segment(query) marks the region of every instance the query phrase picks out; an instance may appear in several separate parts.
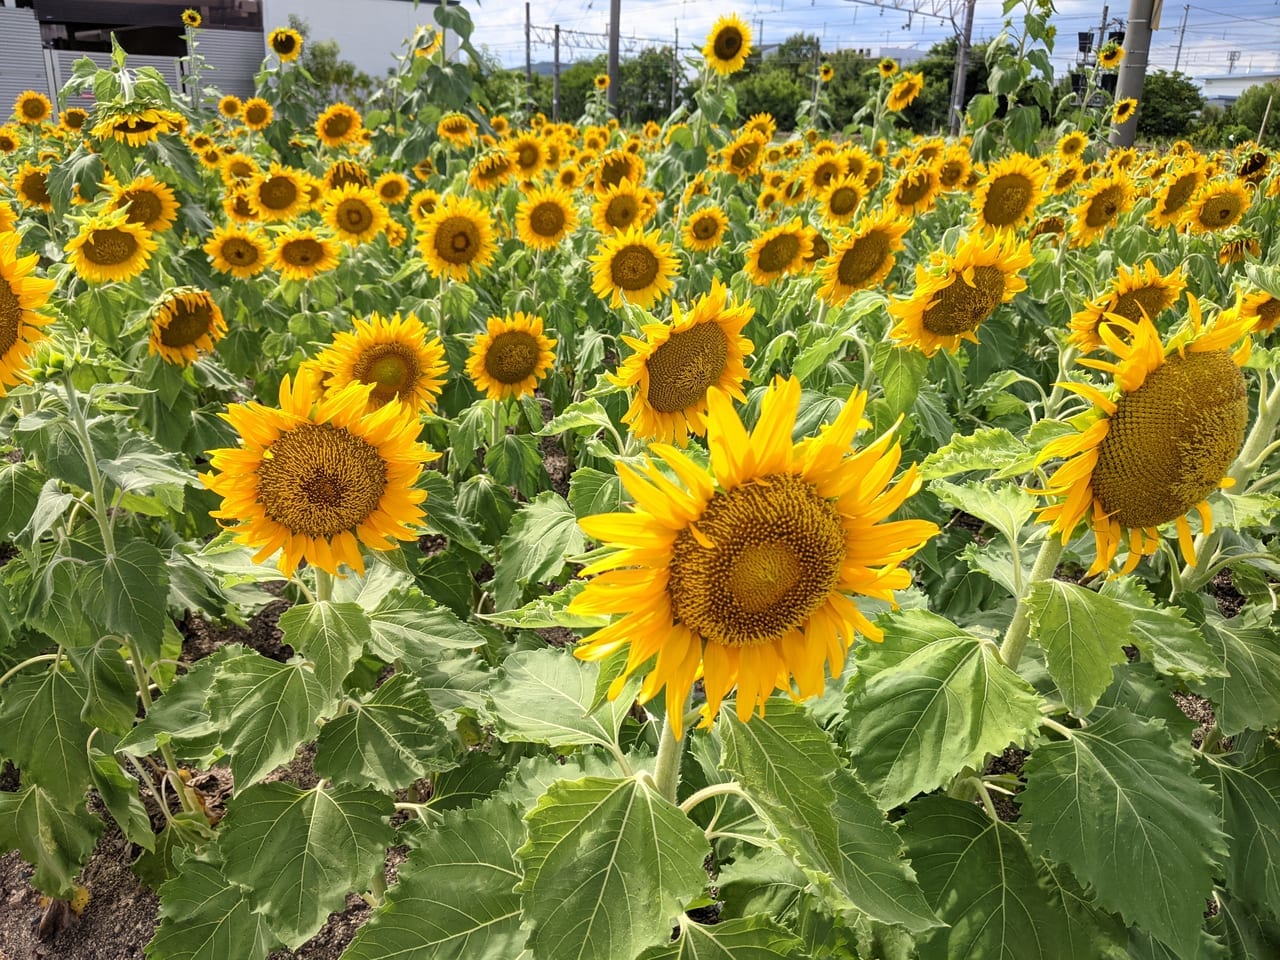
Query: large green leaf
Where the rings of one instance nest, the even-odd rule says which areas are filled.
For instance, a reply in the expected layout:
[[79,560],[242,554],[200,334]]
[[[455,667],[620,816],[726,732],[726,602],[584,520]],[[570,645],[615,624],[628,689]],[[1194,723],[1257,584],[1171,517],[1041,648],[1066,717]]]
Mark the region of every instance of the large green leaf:
[[1227,888],[1237,900],[1253,910],[1269,912],[1273,917],[1280,917],[1280,751],[1267,744],[1252,762],[1245,766],[1234,766],[1227,757],[1201,756],[1201,767],[1207,778],[1216,788],[1221,801],[1221,816],[1228,839],[1228,856],[1225,875]]
[[378,656],[389,661],[401,660],[412,666],[439,659],[442,649],[470,650],[484,645],[485,639],[470,625],[462,621],[448,608],[439,606],[416,588],[397,588],[383,597],[368,615],[371,631],[371,650]]
[[314,666],[315,676],[327,696],[334,697],[341,692],[342,684],[372,635],[369,617],[358,603],[318,601],[292,607],[279,617],[279,624],[284,642],[307,658]]
[[1001,533],[1008,542],[1015,543],[1022,528],[1030,519],[1036,505],[1036,499],[1017,485],[1008,484],[996,486],[984,483],[957,484],[939,480],[930,484],[929,488],[940,500],[988,523]]
[[521,929],[520,900],[514,888],[521,876],[514,851],[524,838],[524,827],[513,805],[493,799],[471,809],[446,812],[438,825],[426,833],[400,869],[398,882],[390,889],[386,902],[359,931],[341,960],[386,960],[390,958],[444,960],[512,960],[520,954],[527,934]]
[[1280,723],[1280,698],[1275,694],[1280,688],[1280,630],[1275,622],[1255,608],[1246,608],[1245,612],[1229,621],[1211,613],[1204,626],[1204,634],[1226,676],[1206,680],[1192,688],[1213,701],[1217,722],[1225,734],[1234,735],[1246,729],[1263,729]]
[[768,917],[757,915],[751,917],[727,920],[709,926],[690,921],[682,924],[679,939],[668,945],[651,948],[640,955],[639,960],[787,960],[796,956],[802,944],[797,936]]
[[318,738],[315,766],[318,773],[339,783],[374,786],[390,792],[405,788],[430,773],[455,766],[453,742],[435,713],[429,695],[416,679],[406,674],[396,674],[342,715],[325,724]]
[[190,670],[176,678],[162,696],[155,700],[146,717],[139,722],[117,743],[117,749],[138,756],[157,753],[161,744],[172,744],[178,757],[203,767],[211,764],[220,752],[221,728],[205,707],[214,681],[223,664],[233,659],[251,654],[242,645],[230,644],[196,663]]
[[95,747],[91,751],[91,771],[93,785],[103,802],[127,839],[149,851],[154,851],[156,838],[146,808],[139,797],[139,785],[136,779],[125,772],[114,755],[105,753]]
[[717,729],[724,743],[723,767],[735,776],[786,851],[839,910],[857,909],[878,919],[921,931],[937,924],[908,863],[904,860],[902,842],[863,787],[841,766],[830,739],[799,706],[785,701],[771,701],[767,715],[742,724],[730,711],[723,712]]
[[101,614],[106,627],[126,636],[132,636],[144,644],[144,649],[158,656],[166,615],[166,601],[168,589],[168,571],[163,557],[155,546],[145,540],[133,539],[117,544],[115,552],[105,556],[100,564],[90,564],[86,571],[87,594],[92,598],[100,590]]
[[145,953],[150,960],[264,960],[277,942],[268,925],[266,916],[253,911],[243,888],[225,878],[219,866],[205,861],[189,858],[183,863],[179,874],[160,888],[160,924]]
[[67,653],[79,674],[83,676],[85,700],[82,711],[83,720],[117,736],[128,733],[137,719],[138,701],[137,683],[117,638],[107,636],[93,646],[68,649]]
[[16,792],[0,792],[0,848],[17,851],[35,867],[33,882],[38,889],[51,896],[69,898],[74,890],[74,879],[92,853],[103,823],[79,802],[69,808],[61,806],[55,797],[39,786],[29,785]]
[[545,491],[532,500],[515,515],[507,534],[502,540],[494,574],[495,605],[497,610],[506,610],[520,605],[524,591],[529,585],[553,579],[560,574],[567,557],[582,552],[586,542],[573,511],[563,498],[551,491]]
[[1119,918],[1099,907],[1094,896],[1084,890],[1066,865],[1056,864],[1042,857],[1038,861],[1039,870],[1049,892],[1064,907],[1066,927],[1064,944],[1070,957],[1087,957],[1091,960],[1128,960],[1126,928]]
[[368,889],[375,870],[382,870],[386,848],[394,835],[387,821],[395,810],[391,799],[375,791],[348,786],[302,790],[285,783],[257,784],[241,792],[229,803],[217,846],[224,860],[225,878],[245,887],[254,911],[265,915],[275,935],[289,948],[296,948],[319,931],[331,912],[341,909],[348,892]]
[[1140,720],[1123,708],[1116,708],[1086,728],[1072,732],[1071,738],[1038,746],[1023,769],[1028,786],[1019,798],[1033,845],[1054,860],[1070,864],[1076,876],[1093,889],[1101,906],[1114,910],[1172,947],[1189,953],[1197,948],[1204,904],[1226,847],[1213,791],[1194,776],[1189,746],[1174,743],[1161,721]]
[[32,464],[25,462],[12,463],[5,461],[0,464],[0,537],[9,538],[23,529],[30,519],[38,501],[42,486],[41,474]]
[[1130,630],[1133,641],[1146,659],[1150,660],[1161,674],[1192,682],[1225,675],[1224,667],[1215,658],[1201,631],[1184,618],[1182,608],[1174,606],[1157,607],[1153,597],[1137,578],[1125,577],[1106,581],[1099,593],[1123,603],[1132,617]]
[[1034,456],[1023,442],[1002,426],[977,429],[970,435],[956,434],[951,441],[925,458],[920,465],[920,475],[928,481],[959,474],[979,471],[986,472],[1012,464],[1028,462]]
[[902,834],[928,899],[949,928],[937,931],[919,943],[920,960],[945,960],[962,957],[980,957],[995,960],[1083,960],[1067,951],[1066,917],[1044,887],[1024,840],[1012,826],[990,818],[980,806],[947,797],[927,797],[909,805]]
[[1044,649],[1049,670],[1069,710],[1076,716],[1086,717],[1112,682],[1113,666],[1127,660],[1122,646],[1133,640],[1128,632],[1133,616],[1123,604],[1073,583],[1056,580],[1042,580],[1032,585],[1026,599],[1031,619],[1030,636]]
[[0,753],[21,769],[24,782],[39,785],[61,805],[68,808],[80,803],[90,780],[90,772],[86,746],[92,727],[80,718],[86,700],[83,678],[58,667],[40,672],[30,668],[9,681],[0,690]]
[[530,839],[517,853],[526,873],[519,887],[525,922],[531,929],[528,946],[535,960],[610,960],[636,956],[642,949],[667,942],[675,916],[708,884],[702,864],[710,848],[701,829],[639,777],[616,780],[590,777],[554,783],[526,818]]
[[1010,742],[1022,742],[1038,728],[1040,699],[1030,685],[1001,662],[995,646],[924,610],[896,612],[881,619],[886,635],[883,643],[862,645],[848,700],[849,738],[855,770],[882,808],[889,809],[919,793],[936,788],[968,766],[978,766],[988,753],[1001,753]]

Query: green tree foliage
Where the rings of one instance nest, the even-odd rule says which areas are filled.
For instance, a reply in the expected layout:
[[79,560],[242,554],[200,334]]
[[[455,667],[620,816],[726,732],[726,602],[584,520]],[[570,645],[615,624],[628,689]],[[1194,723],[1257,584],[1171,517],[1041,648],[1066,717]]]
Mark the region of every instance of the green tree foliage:
[[314,41],[310,39],[309,22],[295,14],[289,14],[289,26],[303,36],[304,43],[299,63],[313,78],[321,90],[326,92],[331,102],[343,101],[357,104],[371,95],[376,85],[374,78],[363,72],[352,62],[341,58],[339,43],[335,40]]
[[1148,138],[1181,138],[1190,134],[1204,105],[1204,100],[1195,84],[1184,73],[1155,70],[1146,75],[1137,121],[1139,135]]
[[1267,120],[1267,131],[1263,139],[1264,145],[1272,147],[1280,145],[1280,81],[1272,81],[1266,84],[1257,84],[1245,90],[1231,107],[1230,116],[1234,123],[1247,129],[1249,138],[1256,138],[1270,100],[1270,114]]

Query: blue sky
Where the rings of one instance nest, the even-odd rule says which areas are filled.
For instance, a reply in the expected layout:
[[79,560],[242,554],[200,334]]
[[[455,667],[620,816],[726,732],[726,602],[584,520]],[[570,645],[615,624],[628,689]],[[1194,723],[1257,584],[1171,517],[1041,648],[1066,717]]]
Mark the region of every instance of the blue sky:
[[[622,0],[621,29],[624,53],[648,42],[670,43],[678,27],[682,51],[695,52],[717,16],[735,11],[771,44],[801,30],[822,37],[824,49],[910,47],[925,49],[954,32],[949,19],[951,0],[882,0],[881,7],[869,0]],[[1193,75],[1227,73],[1229,51],[1240,51],[1235,73],[1280,69],[1280,0],[1202,0],[1188,5],[1169,0],[1152,44],[1151,66],[1172,69],[1185,5],[1188,18],[1180,69]],[[531,10],[534,26],[562,25],[562,61],[588,57],[602,45],[608,19],[609,0],[534,0]],[[520,0],[462,0],[476,23],[474,42],[485,45],[506,65],[516,67],[524,64],[524,3]],[[1076,31],[1097,29],[1102,17],[1102,0],[1057,0],[1054,21],[1060,30],[1054,66],[1064,68],[1075,61]],[[1002,23],[1000,0],[977,0],[974,40],[999,34]],[[940,12],[942,16],[910,15],[893,5],[917,5]],[[1108,19],[1126,17],[1129,0],[1112,0]],[[553,54],[549,43],[533,45],[533,61],[550,60]],[[574,37],[568,30],[597,35]]]

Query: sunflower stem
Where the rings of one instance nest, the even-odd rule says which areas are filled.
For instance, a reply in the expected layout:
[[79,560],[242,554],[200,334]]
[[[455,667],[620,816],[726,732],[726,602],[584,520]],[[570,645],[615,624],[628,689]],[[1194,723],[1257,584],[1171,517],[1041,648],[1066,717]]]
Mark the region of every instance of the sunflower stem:
[[683,749],[683,738],[677,739],[670,710],[664,719],[660,735],[656,763],[653,778],[656,790],[673,805],[676,801],[680,767]]
[[737,782],[730,781],[710,785],[697,791],[684,800],[679,806],[682,812],[688,814],[699,805],[707,800],[722,796],[738,796],[750,800]]
[[[171,779],[184,812],[189,813],[200,812],[200,807],[179,773],[179,765],[171,744],[163,741],[159,746],[166,768],[166,778]],[[150,671],[143,666],[142,652],[135,638],[130,636],[126,642],[130,653],[130,665],[133,671],[139,696],[143,705],[145,714],[149,714],[153,704],[148,676]]]
[[0,677],[0,687],[14,676],[28,667],[40,663],[50,661],[55,661],[59,659],[59,654],[42,654],[27,659],[16,665],[10,669]]
[[1280,424],[1280,378],[1267,393],[1266,374],[1263,370],[1256,420],[1235,462],[1226,475],[1238,485],[1243,484],[1262,464],[1272,448],[1277,428]]
[[1036,583],[1051,579],[1065,545],[1057,536],[1048,535],[1043,543],[1034,563],[1024,589],[1019,597],[1017,607],[1000,648],[1000,657],[1010,669],[1016,669],[1029,637],[1030,617],[1029,594]]
[[316,582],[315,598],[317,602],[325,602],[331,600],[333,588],[333,576],[328,572],[317,567],[315,570]]
[[114,538],[106,499],[104,493],[104,485],[84,413],[75,388],[71,370],[64,368],[63,379],[67,395],[68,407],[76,434],[82,448],[89,474],[93,499],[92,511],[98,523],[103,541],[104,550],[108,556],[114,555]]

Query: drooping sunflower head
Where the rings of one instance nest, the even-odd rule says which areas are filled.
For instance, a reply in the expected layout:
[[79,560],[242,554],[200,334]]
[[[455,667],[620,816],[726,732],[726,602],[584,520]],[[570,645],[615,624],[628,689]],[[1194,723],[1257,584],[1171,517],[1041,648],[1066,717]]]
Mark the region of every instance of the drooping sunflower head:
[[847,596],[853,593],[888,601],[911,581],[902,564],[938,532],[932,522],[887,519],[920,485],[913,466],[891,483],[901,452],[892,430],[856,451],[850,447],[862,426],[867,395],[856,389],[838,416],[818,437],[792,443],[802,388],[795,378],[775,381],[765,393],[757,426],[748,434],[725,391],[710,391],[707,433],[711,470],[698,465],[675,447],[655,444],[653,451],[680,481],[677,485],[650,459],[637,468],[619,464],[619,477],[636,504],[635,511],[587,517],[581,524],[589,536],[616,551],[583,570],[591,579],[570,606],[575,613],[622,615],[589,637],[574,652],[583,659],[598,660],[624,648],[628,651],[624,677],[649,669],[638,698],[646,702],[665,688],[668,716],[678,723],[695,680],[701,675],[707,696],[706,721],[713,721],[725,696],[736,686],[738,716],[745,722],[777,688],[805,698],[822,693],[827,672],[838,677],[856,633],[878,642],[883,635]]
[[1098,65],[1105,69],[1114,69],[1119,65],[1124,56],[1124,49],[1118,43],[1112,42],[1104,46],[1099,52],[1097,57]]
[[1200,234],[1222,231],[1238,223],[1252,201],[1252,194],[1240,179],[1231,179],[1223,181],[1210,182],[1203,185],[1188,203],[1181,221],[1183,227],[1193,233]]
[[339,239],[354,245],[370,242],[385,228],[389,219],[387,211],[372,188],[348,184],[339,189],[331,191],[326,195],[323,219]]
[[371,179],[367,170],[359,163],[347,160],[338,160],[329,166],[324,177],[324,187],[329,190],[336,190],[348,184],[353,184],[366,187],[371,185]]
[[190,287],[181,287],[168,290],[152,309],[149,316],[151,329],[149,343],[149,353],[160,357],[168,363],[184,366],[196,362],[200,354],[212,351],[216,342],[225,336],[227,329],[222,312],[208,291]]
[[28,125],[36,125],[46,122],[52,115],[52,104],[49,98],[43,94],[36,91],[29,90],[19,94],[14,103],[13,114],[20,123]]
[[243,109],[243,102],[238,96],[231,94],[227,94],[220,98],[218,104],[218,108],[219,114],[225,118],[230,119],[238,117],[241,113]]
[[143,272],[158,245],[148,230],[139,224],[129,222],[125,211],[117,211],[87,221],[66,247],[71,263],[79,276],[91,283],[130,280]]
[[110,138],[132,147],[139,147],[157,140],[161,135],[185,130],[186,120],[182,115],[172,110],[153,108],[143,108],[128,110],[111,110],[95,123],[91,132],[94,137],[101,140]]
[[461,148],[469,146],[474,140],[477,130],[477,125],[463,113],[448,113],[437,122],[437,135],[448,144]]
[[1136,113],[1138,108],[1138,101],[1133,98],[1124,98],[1117,101],[1114,106],[1112,118],[1113,123],[1117,126],[1123,125],[1130,121]]
[[912,104],[924,88],[924,75],[919,72],[904,72],[894,84],[886,101],[887,108],[892,111],[902,111]]
[[419,422],[413,411],[394,400],[366,416],[369,386],[355,383],[320,400],[316,372],[303,368],[294,380],[286,375],[280,388],[278,409],[254,402],[231,405],[224,416],[242,437],[241,446],[210,451],[211,472],[200,477],[207,487],[223,498],[220,509],[210,514],[227,525],[238,542],[258,549],[255,563],[279,553],[278,565],[284,575],[290,577],[302,561],[335,575],[343,564],[363,574],[361,545],[380,552],[397,548],[397,540],[413,540],[422,521],[425,492],[414,487],[423,465],[439,457],[417,441]]
[[117,184],[113,186],[110,210],[126,210],[128,222],[141,225],[154,234],[170,230],[177,218],[178,205],[172,188],[150,175],[136,177],[127,187]]
[[16,232],[0,230],[0,397],[5,396],[8,388],[25,381],[27,362],[36,344],[46,338],[42,328],[52,322],[52,318],[38,312],[46,303],[56,283],[36,276],[35,271],[39,256],[34,253],[24,257],[18,255],[20,239]]
[[707,65],[719,75],[727,76],[741,70],[751,52],[752,36],[749,26],[735,14],[719,17],[713,26],[704,43],[702,50]]
[[336,332],[332,344],[314,358],[314,364],[324,375],[324,391],[326,396],[336,395],[353,382],[369,386],[368,411],[372,412],[393,401],[398,401],[416,413],[432,411],[440,394],[448,369],[441,340],[430,333],[414,313],[403,317],[398,313],[389,319],[375,313],[366,319],[355,318],[353,332]]
[[1259,290],[1242,298],[1237,311],[1242,319],[1252,321],[1254,325],[1253,329],[1261,335],[1266,336],[1273,332],[1280,323],[1280,299],[1267,291]]
[[183,11],[181,15],[182,23],[186,26],[193,29],[200,27],[203,21],[200,13],[196,9],[188,8]]
[[[1083,354],[1102,348],[1103,341],[1099,328],[1106,323],[1110,316],[1118,316],[1132,323],[1137,323],[1144,317],[1153,321],[1161,314],[1175,305],[1186,286],[1186,278],[1182,267],[1177,267],[1167,275],[1161,275],[1153,260],[1133,268],[1122,265],[1104,293],[1072,316],[1070,323],[1071,334],[1067,341],[1078,347]],[[1123,336],[1123,330],[1116,326],[1112,332],[1118,336]]]
[[252,277],[266,268],[268,259],[268,242],[259,230],[233,227],[218,227],[202,248],[210,258],[214,269],[241,278]]
[[479,156],[472,164],[468,179],[470,185],[481,192],[491,190],[507,182],[512,176],[515,169],[514,161],[509,151],[501,147],[496,147]]
[[902,239],[909,228],[909,223],[895,216],[892,210],[886,209],[863,218],[852,232],[835,243],[825,263],[820,269],[821,284],[818,295],[830,304],[837,306],[845,302],[851,294],[858,290],[871,288],[882,281],[889,273],[895,262],[895,253],[903,248]]
[[1270,165],[1270,156],[1265,150],[1249,150],[1241,161],[1236,174],[1246,182],[1257,184],[1261,182],[1267,175]]
[[278,56],[282,63],[291,62],[297,59],[301,52],[303,44],[303,38],[297,31],[289,28],[277,28],[268,33],[267,42],[273,52]]
[[1219,248],[1217,259],[1220,266],[1227,266],[1231,264],[1243,262],[1250,257],[1258,258],[1261,254],[1261,244],[1259,238],[1253,234],[1236,232],[1223,241]]
[[903,216],[924,213],[933,208],[941,187],[939,173],[935,166],[926,164],[908,168],[893,185],[890,191],[889,198],[899,214]]
[[812,255],[812,239],[798,218],[761,233],[750,242],[747,249],[744,269],[755,284],[764,286],[785,275],[796,272],[802,268],[806,259]]
[[291,228],[278,235],[270,255],[270,265],[279,272],[283,279],[305,281],[335,268],[339,263],[340,247],[338,242],[312,228]]
[[493,223],[488,211],[478,201],[449,194],[442,199],[433,213],[428,216],[418,231],[418,245],[430,273],[436,277],[447,275],[453,279],[465,281],[472,272],[482,269],[492,260],[496,248]]
[[316,120],[315,131],[318,139],[327,146],[336,147],[358,139],[363,128],[363,120],[358,110],[343,102],[338,102],[327,107]]
[[1073,210],[1074,221],[1072,245],[1078,247],[1088,246],[1116,225],[1121,215],[1131,209],[1134,203],[1134,193],[1130,179],[1124,172],[1119,171],[1111,175],[1090,178],[1080,203]]
[[543,318],[530,314],[517,312],[508,318],[490,317],[486,332],[478,336],[471,350],[466,369],[475,387],[490,399],[497,401],[531,394],[554,364],[556,341],[545,336]]
[[627,230],[604,238],[598,251],[590,258],[593,264],[593,290],[601,299],[608,300],[613,307],[621,306],[624,301],[648,309],[658,298],[667,294],[678,271],[678,261],[670,244],[662,240],[658,231],[646,232],[638,225]]
[[12,184],[20,203],[24,206],[51,212],[53,208],[48,188],[48,176],[51,169],[49,165],[36,166],[30,163],[23,163],[13,177]]
[[1043,195],[1044,170],[1037,161],[1023,153],[1014,153],[991,164],[973,197],[973,209],[980,227],[990,230],[1011,230],[1023,226],[1032,218]]
[[535,249],[555,249],[562,240],[576,229],[578,221],[576,208],[569,194],[560,187],[553,185],[532,189],[517,207],[516,216],[517,233],[522,242]]

